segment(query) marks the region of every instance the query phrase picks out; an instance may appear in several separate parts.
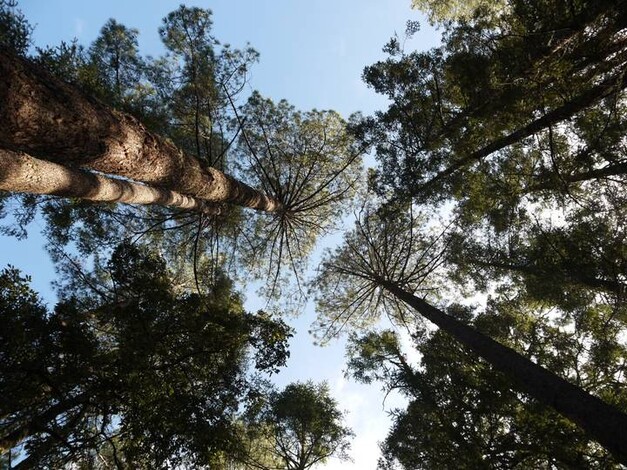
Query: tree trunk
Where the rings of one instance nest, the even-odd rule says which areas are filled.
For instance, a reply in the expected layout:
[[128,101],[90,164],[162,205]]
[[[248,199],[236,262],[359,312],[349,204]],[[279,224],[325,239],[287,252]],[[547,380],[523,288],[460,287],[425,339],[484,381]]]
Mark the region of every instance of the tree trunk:
[[43,427],[58,416],[78,406],[86,404],[89,398],[87,393],[85,392],[77,396],[58,402],[39,415],[32,418],[15,429],[0,436],[0,450],[4,450],[13,448],[21,443],[25,439],[32,435],[42,431]]
[[577,113],[597,102],[627,87],[627,63],[622,63],[617,72],[593,87],[577,96],[561,106],[554,109],[524,126],[508,134],[493,141],[487,145],[461,158],[440,171],[425,182],[416,186],[411,192],[411,196],[417,196],[422,192],[429,189],[438,182],[452,175],[463,168],[483,159],[496,152],[553,125],[572,117]]
[[216,215],[220,213],[220,206],[164,189],[155,188],[145,185],[92,173],[84,170],[67,168],[62,165],[34,158],[24,153],[8,151],[0,149],[0,191],[21,192],[79,198],[94,201],[134,204],[154,204],[198,211],[207,214]]
[[580,426],[585,433],[605,447],[620,463],[627,464],[627,415],[533,362],[514,351],[483,334],[390,282],[380,281],[381,286],[416,310],[423,316],[434,323],[464,345],[468,347],[489,363],[498,371],[507,376],[519,390],[527,393],[539,402],[554,409]]
[[604,167],[592,169],[591,170],[568,174],[561,174],[552,180],[540,182],[532,185],[526,188],[525,192],[530,193],[535,191],[550,190],[562,190],[567,189],[569,184],[573,184],[594,179],[605,179],[614,176],[622,176],[627,174],[627,161],[620,161],[622,162],[609,164]]
[[[589,288],[603,290],[620,296],[626,289],[626,285],[618,281],[594,277],[586,275],[575,267],[572,271],[561,269],[557,266],[547,266],[547,269],[562,274],[567,282],[573,284],[578,284]],[[475,259],[470,262],[482,267],[499,269],[521,273],[533,276],[542,277],[550,274],[545,270],[539,269],[532,264],[524,265],[499,262],[484,261]]]
[[213,168],[203,168],[198,160],[183,153],[167,140],[149,132],[137,119],[108,107],[48,73],[40,67],[5,51],[0,51],[0,148],[25,152],[33,156],[70,166],[84,167],[107,174],[117,175],[212,202],[232,203],[272,213],[282,208],[280,202]]

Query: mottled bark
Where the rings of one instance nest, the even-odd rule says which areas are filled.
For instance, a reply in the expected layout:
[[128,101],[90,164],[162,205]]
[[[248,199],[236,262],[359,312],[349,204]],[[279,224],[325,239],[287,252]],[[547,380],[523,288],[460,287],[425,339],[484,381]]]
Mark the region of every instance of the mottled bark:
[[21,192],[79,198],[93,201],[147,205],[151,204],[167,206],[196,211],[217,216],[220,212],[220,204],[214,204],[165,189],[156,188],[133,182],[113,178],[79,169],[68,168],[56,163],[38,159],[21,152],[14,152],[0,149],[0,191]]
[[0,148],[21,152],[68,166],[82,167],[108,174],[121,176],[153,186],[175,191],[212,202],[232,203],[272,213],[282,208],[280,202],[213,168],[203,168],[197,159],[183,153],[167,140],[151,133],[134,117],[114,110],[70,85],[51,75],[40,67],[5,51],[0,51]]
[[487,361],[496,370],[507,376],[518,389],[527,393],[539,402],[554,409],[580,426],[588,436],[597,441],[612,453],[619,462],[627,465],[627,415],[528,359],[440,310],[408,292],[389,282],[380,281],[381,285],[399,299],[411,306],[422,315]]

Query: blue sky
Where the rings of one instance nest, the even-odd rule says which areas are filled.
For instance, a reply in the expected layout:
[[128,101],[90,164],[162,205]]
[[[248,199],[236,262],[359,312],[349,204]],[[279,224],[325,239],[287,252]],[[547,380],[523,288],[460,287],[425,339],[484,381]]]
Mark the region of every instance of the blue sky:
[[[411,10],[409,0],[215,0],[184,2],[188,6],[210,8],[213,12],[215,38],[234,47],[243,47],[248,42],[261,53],[260,62],[252,70],[250,87],[275,100],[285,99],[300,109],[334,109],[346,117],[356,111],[370,113],[385,106],[385,101],[360,81],[363,67],[385,57],[381,48],[396,31],[402,36],[407,19],[420,21],[422,28],[412,40],[411,46],[425,49],[436,45],[439,36],[419,13]],[[362,469],[375,468],[378,455],[377,441],[385,437],[389,424],[384,407],[382,394],[376,385],[362,386],[343,379],[344,344],[341,339],[324,348],[314,346],[307,332],[315,313],[309,304],[300,317],[292,323],[299,332],[291,343],[291,357],[287,368],[276,381],[281,385],[294,380],[328,380],[335,397],[349,414],[347,420],[357,436],[353,442],[353,464],[331,461],[323,468]],[[76,37],[81,44],[88,45],[94,40],[105,21],[110,18],[139,30],[140,49],[143,54],[160,55],[162,48],[157,31],[165,14],[179,7],[181,0],[21,0],[19,6],[35,28],[33,38],[37,46],[56,45],[62,40],[69,41]],[[0,236],[0,268],[10,263],[33,276],[33,287],[50,298],[50,283],[55,276],[42,246],[44,242],[35,224],[28,240],[21,242]],[[261,307],[254,294],[247,292],[247,307],[254,310]],[[392,396],[384,403],[387,410],[400,402]]]

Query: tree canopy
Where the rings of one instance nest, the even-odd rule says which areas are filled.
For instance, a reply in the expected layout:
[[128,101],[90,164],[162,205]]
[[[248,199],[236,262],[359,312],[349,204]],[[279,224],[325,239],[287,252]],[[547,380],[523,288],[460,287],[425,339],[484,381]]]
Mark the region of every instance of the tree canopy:
[[161,258],[124,244],[114,252],[105,272],[79,273],[68,279],[64,295],[53,311],[48,311],[16,270],[7,269],[2,272],[1,311],[3,328],[1,358],[2,378],[0,385],[5,400],[2,404],[2,449],[22,445],[27,455],[21,466],[59,466],[69,462],[94,460],[101,452],[111,453],[113,461],[150,468],[180,464],[205,465],[222,452],[232,452],[237,443],[235,424],[231,419],[257,385],[246,371],[249,361],[259,372],[272,373],[284,364],[288,356],[287,341],[291,334],[286,324],[264,313],[250,314],[243,310],[241,301],[226,278],[219,279],[208,294],[200,295],[179,290]]
[[337,402],[330,396],[328,385],[324,383],[317,384],[308,382],[288,384],[282,391],[273,390],[258,401],[257,406],[252,407],[247,417],[248,422],[247,437],[254,451],[246,464],[251,468],[268,470],[273,469],[305,470],[334,457],[344,460],[348,459],[349,440],[353,433],[343,422],[343,413],[338,408]]
[[[523,363],[504,372],[497,354],[488,359],[470,336],[480,333],[510,348],[624,411],[624,379],[619,371],[625,357],[624,331],[625,287],[624,245],[624,121],[624,10],[619,2],[509,2],[491,12],[478,2],[465,4],[414,2],[417,7],[429,9],[433,21],[444,21],[443,44],[429,51],[405,51],[396,37],[384,47],[390,58],[365,68],[364,81],[391,101],[388,108],[351,125],[358,142],[372,146],[380,166],[369,174],[369,186],[379,199],[357,215],[357,222],[340,247],[327,253],[314,284],[318,300],[320,334],[373,325],[381,314],[413,332],[421,358],[419,367],[408,364],[391,332],[356,337],[349,356],[355,375],[362,380],[382,379],[387,389],[400,388],[410,399],[408,408],[397,412],[394,426],[382,448],[385,458],[380,465],[408,468],[442,468],[458,458],[457,466],[468,468],[552,465],[610,467],[625,461],[624,451],[613,451],[616,462],[571,426],[524,394],[529,388],[513,376],[523,373]],[[483,386],[481,372],[465,360],[465,346],[489,361],[490,381]],[[433,334],[415,318],[416,311],[443,329]],[[567,442],[541,447],[552,439],[540,423],[557,432],[555,439],[571,435]],[[442,356],[444,346],[458,348],[452,357]],[[415,32],[416,24],[408,24],[408,35]],[[451,345],[447,333],[461,342]],[[508,325],[505,331],[496,328],[502,321]],[[559,447],[565,454],[547,451]],[[510,376],[502,382],[499,373]],[[450,456],[452,446],[460,451]]]
[[[288,103],[247,92],[249,72],[260,55],[248,45],[238,50],[215,39],[211,11],[182,5],[163,19],[159,32],[165,52],[155,59],[140,54],[137,30],[109,19],[92,45],[73,43],[31,50],[30,26],[13,1],[0,0],[0,188],[34,194],[0,194],[0,215],[14,214],[2,232],[22,237],[33,218],[42,216],[50,250],[59,271],[60,299],[53,309],[44,306],[16,269],[6,268],[0,276],[0,394],[10,398],[0,405],[1,448],[21,451],[19,466],[79,466],[308,468],[333,456],[346,459],[351,433],[326,385],[300,381],[277,391],[263,378],[285,364],[290,329],[273,315],[246,313],[232,283],[260,280],[265,297],[284,303],[312,292],[318,316],[313,330],[324,341],[349,330],[348,375],[364,383],[380,382],[385,392],[399,391],[408,402],[392,413],[393,425],[381,448],[380,468],[617,468],[626,463],[625,335],[627,278],[625,174],[626,9],[623,0],[412,1],[442,32],[441,46],[411,52],[397,36],[383,47],[387,58],[364,68],[363,81],[387,100],[386,109],[345,119],[333,110],[298,110]],[[309,285],[302,283],[317,240],[343,225],[352,213],[356,223],[338,246],[327,248]],[[396,331],[375,329],[381,318],[410,333],[412,344],[403,347]],[[147,190],[156,204],[144,208],[88,201],[138,201]],[[377,160],[364,187],[361,155],[370,149]],[[107,187],[139,197],[104,199]],[[408,21],[406,37],[416,34],[420,24]],[[413,348],[419,360],[409,362],[404,347]]]

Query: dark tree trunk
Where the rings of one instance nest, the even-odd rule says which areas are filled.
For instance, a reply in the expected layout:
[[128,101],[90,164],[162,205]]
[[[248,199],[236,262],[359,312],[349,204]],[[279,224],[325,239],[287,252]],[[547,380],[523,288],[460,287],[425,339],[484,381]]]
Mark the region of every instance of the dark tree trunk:
[[565,174],[561,174],[550,181],[542,181],[532,185],[525,190],[525,192],[530,192],[546,190],[564,190],[571,184],[596,179],[603,179],[615,176],[621,176],[627,174],[627,161],[622,162],[613,163],[603,167],[575,173]]
[[596,397],[577,387],[519,354],[512,349],[504,346],[473,328],[450,316],[419,298],[391,283],[382,281],[381,285],[392,294],[412,307],[423,316],[434,323],[461,343],[468,347],[493,366],[498,371],[507,376],[519,390],[527,393],[539,402],[554,409],[580,426],[584,432],[611,452],[620,463],[627,464],[627,415]]
[[416,186],[411,193],[413,197],[429,189],[437,183],[466,167],[485,158],[490,155],[555,124],[570,118],[579,112],[600,100],[620,91],[627,86],[627,65],[623,63],[617,72],[597,85],[582,93],[561,106],[550,111],[522,127],[459,159],[433,176],[425,182]]
[[0,449],[10,449],[16,446],[25,439],[32,435],[43,431],[47,423],[59,416],[69,411],[78,406],[86,404],[89,398],[86,392],[77,396],[59,402],[37,416],[31,418],[26,422],[22,424],[18,427],[8,432],[4,433],[0,436]]

